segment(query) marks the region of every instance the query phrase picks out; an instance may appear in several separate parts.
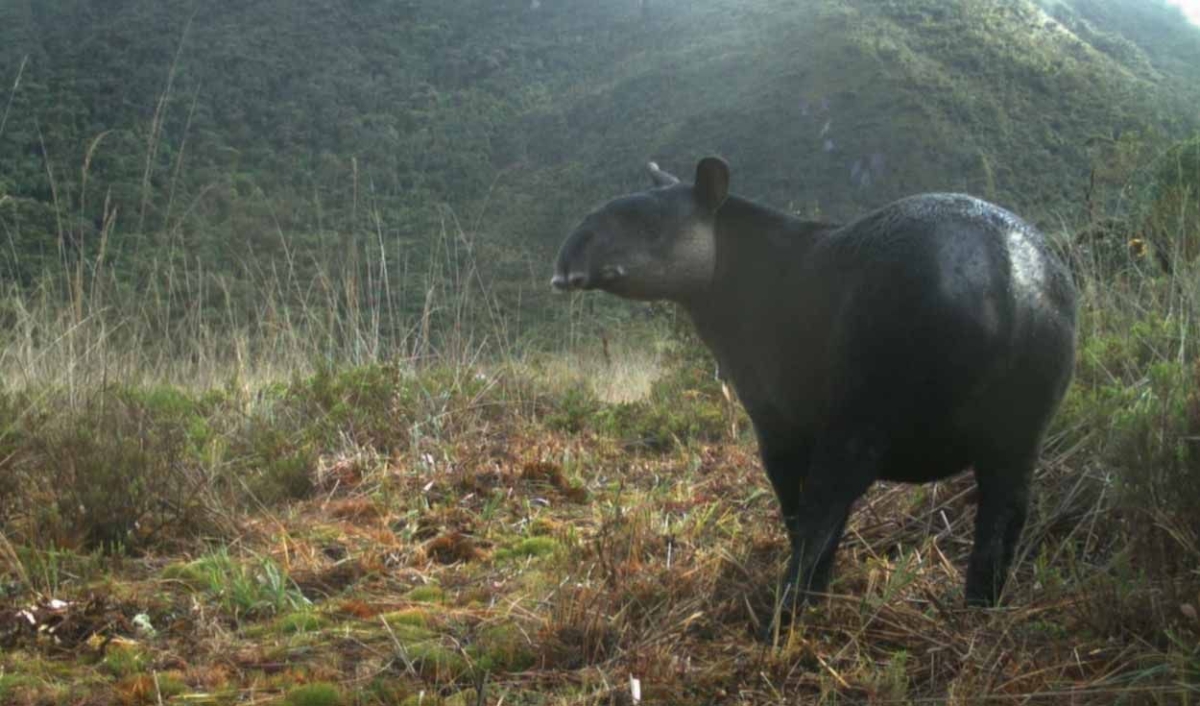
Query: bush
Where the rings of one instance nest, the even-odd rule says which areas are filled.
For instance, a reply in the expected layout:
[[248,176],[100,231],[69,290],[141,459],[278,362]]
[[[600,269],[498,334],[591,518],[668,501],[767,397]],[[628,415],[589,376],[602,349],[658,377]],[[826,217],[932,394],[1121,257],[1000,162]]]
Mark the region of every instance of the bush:
[[568,388],[556,402],[555,407],[545,416],[545,423],[549,428],[571,433],[579,433],[588,427],[593,417],[601,409],[601,403],[586,383],[580,382]]
[[1200,362],[1199,358],[1191,369],[1177,362],[1161,362],[1153,366],[1142,389],[1131,389],[1124,404],[1115,409],[1105,455],[1117,472],[1121,500],[1127,513],[1140,516],[1135,546],[1138,566],[1171,575],[1184,574],[1200,557],[1179,550],[1189,546],[1194,550],[1200,535]]
[[245,480],[247,490],[259,501],[269,504],[306,498],[312,493],[319,454],[316,448],[302,439],[299,431],[278,428],[276,419],[258,417],[249,420],[240,438],[234,442],[233,457],[242,459],[240,477]]
[[[1200,293],[1195,265],[1175,257],[1165,275],[1153,269],[1128,269],[1105,278],[1094,272],[1082,272],[1081,285],[1085,292],[1081,305],[1077,363],[1074,383],[1055,422],[1055,433],[1065,449],[1082,447],[1112,488],[1090,498],[1091,509],[1110,513],[1113,520],[1102,525],[1116,540],[1111,546],[1127,546],[1132,569],[1160,578],[1193,575],[1200,538],[1200,349],[1191,330],[1200,315]],[[1188,222],[1200,223],[1200,212]]]
[[1186,263],[1194,262],[1200,254],[1200,137],[1176,144],[1160,160],[1154,171],[1148,208],[1144,218],[1143,228],[1148,239],[1171,258],[1164,261],[1179,260]]
[[405,379],[399,366],[374,364],[338,371],[323,366],[313,377],[293,382],[281,401],[281,411],[307,421],[309,441],[326,446],[339,441],[339,436],[343,436],[362,446],[370,446],[384,453],[407,442],[407,427],[417,395],[412,382]]
[[212,434],[199,407],[189,396],[169,388],[157,387],[144,389],[120,388],[99,390],[77,406],[55,398],[7,423],[10,451],[5,455],[13,472],[8,482],[16,488],[7,502],[6,516],[16,516],[26,535],[23,540],[47,545],[106,549],[139,547],[166,537],[199,532],[207,527],[203,488],[208,477],[201,459]]

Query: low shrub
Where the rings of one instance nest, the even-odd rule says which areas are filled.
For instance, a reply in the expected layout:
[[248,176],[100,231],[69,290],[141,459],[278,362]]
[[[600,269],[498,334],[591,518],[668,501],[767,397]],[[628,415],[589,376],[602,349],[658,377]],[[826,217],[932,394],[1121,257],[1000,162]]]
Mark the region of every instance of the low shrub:
[[74,406],[53,396],[7,424],[9,449],[5,459],[13,492],[6,497],[4,514],[18,530],[20,540],[45,545],[93,549],[139,548],[168,537],[201,532],[209,525],[203,491],[209,479],[203,456],[213,435],[197,402],[185,393],[166,387],[143,388],[104,388]]

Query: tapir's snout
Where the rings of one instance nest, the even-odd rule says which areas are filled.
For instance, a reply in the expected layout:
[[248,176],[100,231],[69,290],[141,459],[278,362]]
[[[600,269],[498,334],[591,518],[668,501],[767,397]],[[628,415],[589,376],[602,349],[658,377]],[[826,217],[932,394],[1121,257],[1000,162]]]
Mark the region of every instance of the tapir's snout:
[[594,237],[594,231],[588,228],[580,227],[570,234],[564,242],[560,250],[551,282],[552,287],[558,291],[572,291],[590,289],[594,283],[589,273],[590,263],[589,246]]
[[558,291],[565,291],[586,289],[589,281],[588,276],[583,272],[566,273],[560,270],[552,277],[551,282],[552,287]]
[[[676,184],[669,187],[615,198],[584,217],[561,244],[550,283],[558,291],[601,290],[629,300],[649,301],[667,298],[690,291],[692,273],[711,273],[713,248],[711,243],[693,243],[698,238],[712,241],[711,213],[700,208],[691,188]],[[705,284],[711,276],[704,274]]]

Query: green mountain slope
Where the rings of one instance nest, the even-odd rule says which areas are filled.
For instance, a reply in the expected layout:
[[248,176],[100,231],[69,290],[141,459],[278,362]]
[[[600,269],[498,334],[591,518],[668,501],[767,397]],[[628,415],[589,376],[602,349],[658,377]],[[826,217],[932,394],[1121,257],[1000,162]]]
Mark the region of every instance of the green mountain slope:
[[234,273],[249,260],[280,257],[284,249],[339,254],[352,239],[380,239],[401,258],[422,254],[450,216],[478,229],[498,276],[529,280],[569,224],[594,201],[643,183],[639,164],[652,157],[685,174],[700,154],[719,152],[734,164],[737,191],[781,206],[841,219],[900,195],[927,190],[965,190],[995,199],[1038,218],[1053,218],[1079,200],[1091,165],[1089,139],[1133,132],[1169,138],[1198,128],[1200,33],[1162,2],[1129,3],[1122,12],[1095,0],[1072,3],[968,0],[654,1],[650,2],[353,0],[226,2],[54,0],[9,0],[0,10],[0,82],[19,80],[0,131],[0,222],[8,241],[0,274],[25,281],[93,240],[115,210],[109,257],[131,272],[171,248],[192,253],[216,271]]
[[[658,35],[666,39],[625,56],[605,84],[564,102],[565,121],[581,134],[571,161],[589,165],[578,181],[635,186],[641,177],[634,169],[639,161],[652,156],[685,171],[702,152],[719,152],[734,162],[738,189],[778,205],[812,209],[814,205],[840,219],[902,194],[928,190],[964,190],[988,196],[1043,218],[1081,196],[1090,166],[1088,138],[1127,130],[1182,135],[1195,128],[1199,96],[1179,65],[1157,68],[1149,53],[1122,36],[1104,33],[1077,14],[1061,13],[1073,26],[1089,28],[1085,36],[1029,2],[863,2],[809,3],[806,10],[789,3],[730,4],[687,16]],[[1102,39],[1126,51],[1119,57],[1097,47]],[[1191,48],[1200,47],[1200,33],[1190,29]],[[874,164],[869,181],[861,173]]]

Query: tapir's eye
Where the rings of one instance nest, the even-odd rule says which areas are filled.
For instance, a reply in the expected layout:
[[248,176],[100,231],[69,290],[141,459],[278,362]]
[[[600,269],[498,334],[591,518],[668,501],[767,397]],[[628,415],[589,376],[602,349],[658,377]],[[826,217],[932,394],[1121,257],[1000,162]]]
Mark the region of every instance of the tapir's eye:
[[624,202],[613,214],[617,218],[616,226],[620,232],[626,233],[633,237],[637,237],[641,242],[654,242],[659,240],[664,236],[666,220],[661,210],[662,206],[653,199],[635,196]]
[[661,218],[655,214],[643,217],[640,221],[638,228],[643,238],[647,240],[661,240],[665,235],[666,229]]

